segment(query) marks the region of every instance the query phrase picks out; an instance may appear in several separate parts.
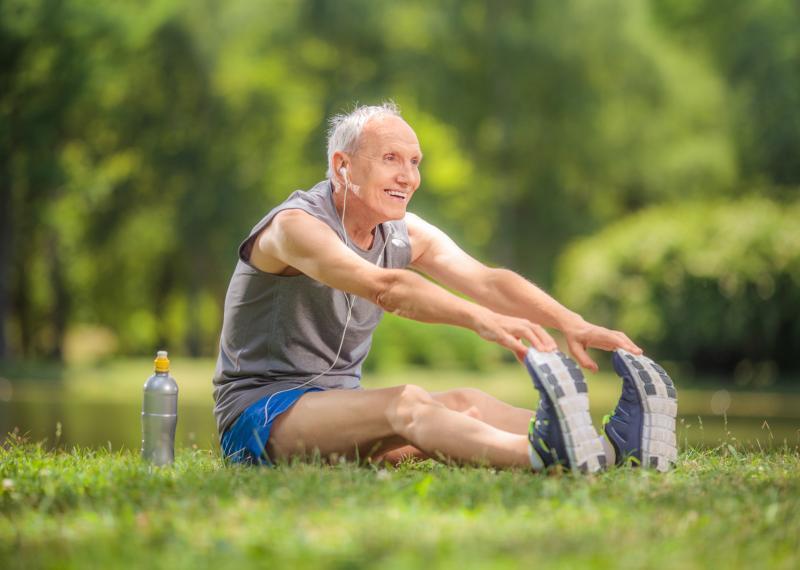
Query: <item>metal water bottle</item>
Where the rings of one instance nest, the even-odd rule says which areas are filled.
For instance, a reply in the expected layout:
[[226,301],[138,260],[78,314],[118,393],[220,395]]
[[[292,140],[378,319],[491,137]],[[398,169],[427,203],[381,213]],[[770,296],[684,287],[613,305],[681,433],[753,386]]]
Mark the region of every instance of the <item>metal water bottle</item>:
[[178,387],[174,378],[169,375],[169,359],[166,351],[158,351],[155,361],[155,373],[145,382],[144,387],[142,414],[142,458],[159,466],[170,464],[174,462],[174,445],[177,420],[177,407]]

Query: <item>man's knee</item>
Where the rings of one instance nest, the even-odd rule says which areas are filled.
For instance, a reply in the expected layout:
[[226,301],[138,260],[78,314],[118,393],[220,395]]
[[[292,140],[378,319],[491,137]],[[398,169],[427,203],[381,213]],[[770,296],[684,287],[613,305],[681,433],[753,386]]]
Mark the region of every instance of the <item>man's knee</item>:
[[480,411],[483,404],[490,396],[481,390],[473,388],[459,388],[440,393],[436,398],[450,409],[466,414],[477,419],[481,419],[482,415]]
[[390,424],[397,435],[408,436],[415,426],[425,414],[429,413],[432,407],[441,407],[428,392],[419,386],[410,384],[398,387],[396,394],[387,410],[387,414]]

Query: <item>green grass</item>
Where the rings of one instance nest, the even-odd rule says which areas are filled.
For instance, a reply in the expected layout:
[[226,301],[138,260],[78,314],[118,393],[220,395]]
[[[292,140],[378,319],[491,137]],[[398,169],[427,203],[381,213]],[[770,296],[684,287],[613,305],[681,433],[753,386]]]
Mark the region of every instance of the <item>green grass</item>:
[[616,468],[598,476],[539,475],[518,471],[452,467],[426,462],[386,469],[375,466],[298,464],[272,469],[229,467],[210,451],[181,449],[173,468],[157,469],[142,463],[135,453],[98,450],[47,451],[41,446],[10,441],[0,451],[0,568],[58,567],[63,568],[238,568],[242,566],[328,568],[517,568],[603,568],[797,568],[800,563],[800,455],[790,449],[762,452],[726,444],[707,451],[683,451],[677,469],[667,474]]

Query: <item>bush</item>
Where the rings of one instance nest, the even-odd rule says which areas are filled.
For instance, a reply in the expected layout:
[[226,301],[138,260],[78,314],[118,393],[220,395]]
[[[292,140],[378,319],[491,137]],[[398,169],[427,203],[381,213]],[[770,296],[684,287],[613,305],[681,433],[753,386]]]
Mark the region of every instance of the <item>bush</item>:
[[[505,351],[495,344],[485,341],[472,331],[451,326],[425,324],[405,319],[386,313],[374,335],[372,348],[365,364],[365,370],[385,372],[399,369],[409,364],[442,369],[451,368],[485,371],[496,365],[504,356]],[[509,351],[508,355],[513,358]]]
[[619,221],[598,234],[570,246],[558,263],[555,290],[561,301],[590,319],[621,329],[660,358],[690,362],[698,370],[730,373],[735,367],[740,376],[754,370],[796,370],[800,367],[794,353],[800,342],[800,204],[784,205],[754,197],[735,202],[706,202],[654,207]]

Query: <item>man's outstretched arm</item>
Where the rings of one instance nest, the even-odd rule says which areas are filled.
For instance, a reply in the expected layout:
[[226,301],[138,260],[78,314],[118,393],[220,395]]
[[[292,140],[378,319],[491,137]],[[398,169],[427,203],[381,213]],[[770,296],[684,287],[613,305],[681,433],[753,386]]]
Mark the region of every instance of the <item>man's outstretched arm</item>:
[[589,347],[610,350],[621,348],[639,354],[643,351],[623,333],[591,324],[576,313],[568,309],[538,287],[516,273],[507,269],[487,267],[467,254],[442,231],[413,214],[407,214],[406,219],[411,240],[413,257],[412,266],[448,287],[463,293],[482,305],[498,313],[521,317],[541,325],[558,329],[564,333],[570,351],[583,367],[597,371],[598,367],[585,351]]
[[281,262],[328,286],[363,297],[387,311],[422,322],[449,324],[471,329],[487,340],[495,342],[514,352],[522,360],[528,349],[520,340],[525,340],[540,350],[552,350],[556,348],[555,342],[543,329],[523,318],[498,313],[488,308],[461,298],[415,273],[404,269],[384,269],[367,262],[345,246],[326,224],[299,210],[288,210],[278,214],[256,241],[257,257]]

